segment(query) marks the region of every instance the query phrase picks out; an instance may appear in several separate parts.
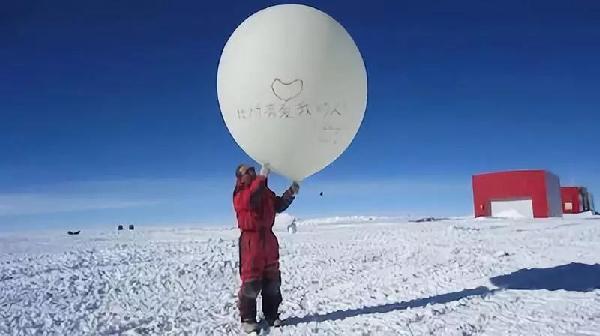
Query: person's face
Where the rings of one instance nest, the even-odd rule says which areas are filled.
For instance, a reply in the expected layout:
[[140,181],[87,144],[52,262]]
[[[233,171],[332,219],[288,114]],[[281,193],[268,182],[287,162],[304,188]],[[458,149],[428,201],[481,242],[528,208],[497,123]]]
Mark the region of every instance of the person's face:
[[254,167],[248,166],[241,166],[239,170],[240,178],[242,183],[245,184],[249,184],[256,176],[256,172]]

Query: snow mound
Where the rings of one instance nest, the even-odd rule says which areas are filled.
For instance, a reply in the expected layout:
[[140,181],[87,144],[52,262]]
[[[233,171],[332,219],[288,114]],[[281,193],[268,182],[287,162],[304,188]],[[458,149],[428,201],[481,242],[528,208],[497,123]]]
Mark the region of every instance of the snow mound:
[[274,226],[274,231],[288,231],[288,227],[297,219],[295,216],[291,215],[288,213],[284,212],[277,215],[275,219]]
[[578,214],[563,214],[563,217],[568,218],[600,218],[600,216],[596,215],[594,212],[590,211],[586,211]]
[[379,222],[386,222],[394,219],[390,217],[364,216],[336,216],[334,217],[329,217],[308,219],[300,221],[299,224],[304,225],[316,225],[339,224],[354,224],[358,223]]

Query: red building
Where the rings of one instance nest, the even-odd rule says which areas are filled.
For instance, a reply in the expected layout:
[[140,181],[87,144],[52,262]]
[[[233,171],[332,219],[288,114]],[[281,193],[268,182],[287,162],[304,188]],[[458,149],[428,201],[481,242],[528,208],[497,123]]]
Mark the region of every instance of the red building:
[[476,175],[472,176],[472,182],[474,201],[474,212],[476,217],[484,217],[488,216],[499,217],[526,217],[531,218],[562,217],[561,204],[561,195],[559,178],[550,172],[543,170],[519,170],[515,171],[496,172]]
[[561,187],[561,191],[562,209],[563,213],[568,214],[575,214],[587,211],[593,211],[594,209],[592,196],[585,187],[573,186],[567,187]]

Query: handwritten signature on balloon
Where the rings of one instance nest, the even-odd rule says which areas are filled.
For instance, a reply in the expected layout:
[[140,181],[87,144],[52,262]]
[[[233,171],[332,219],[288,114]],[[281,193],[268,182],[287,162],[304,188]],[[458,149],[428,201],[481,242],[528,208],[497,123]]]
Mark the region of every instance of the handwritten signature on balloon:
[[320,116],[324,118],[337,117],[341,117],[343,110],[340,104],[331,104],[327,102],[312,105],[304,102],[300,102],[295,104],[286,103],[272,103],[264,104],[256,103],[253,107],[245,108],[238,108],[236,115],[238,119],[280,118],[308,118],[316,116]]

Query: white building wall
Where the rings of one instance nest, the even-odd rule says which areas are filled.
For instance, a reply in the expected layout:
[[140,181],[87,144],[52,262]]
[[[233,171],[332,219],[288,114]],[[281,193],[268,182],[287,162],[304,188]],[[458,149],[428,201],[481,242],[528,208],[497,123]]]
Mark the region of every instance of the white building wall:
[[509,218],[534,218],[532,200],[530,199],[515,199],[513,200],[501,200],[491,201],[491,213],[492,217]]

